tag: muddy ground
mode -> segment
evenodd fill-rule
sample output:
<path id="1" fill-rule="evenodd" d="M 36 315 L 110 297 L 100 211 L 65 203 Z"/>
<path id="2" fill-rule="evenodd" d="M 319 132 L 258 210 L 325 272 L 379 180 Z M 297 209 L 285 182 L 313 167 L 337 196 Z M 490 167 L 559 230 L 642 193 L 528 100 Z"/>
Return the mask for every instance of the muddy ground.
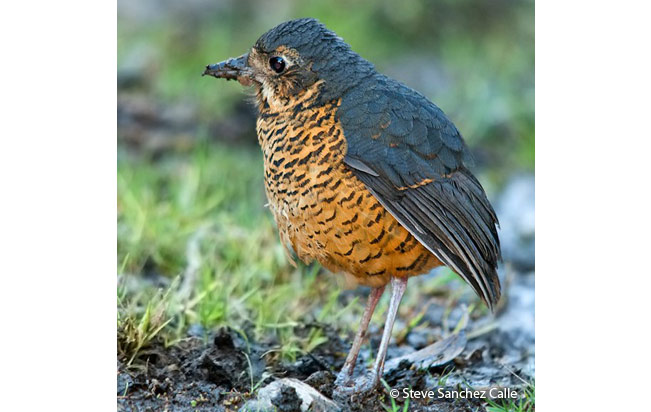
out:
<path id="1" fill-rule="evenodd" d="M 251 395 L 252 382 L 259 389 L 281 378 L 295 378 L 311 386 L 328 398 L 332 397 L 333 381 L 345 358 L 350 342 L 329 325 L 315 325 L 323 329 L 329 340 L 292 364 L 266 360 L 271 344 L 263 342 L 245 342 L 235 331 L 224 329 L 206 333 L 204 337 L 192 336 L 167 349 L 160 343 L 144 352 L 138 367 L 128 368 L 118 361 L 117 388 L 119 411 L 221 411 L 255 409 L 255 395 Z M 467 342 L 461 344 L 460 353 L 451 360 L 435 362 L 435 366 L 416 367 L 405 362 L 385 373 L 385 379 L 390 388 L 424 390 L 474 388 L 509 387 L 521 392 L 525 384 L 532 381 L 534 372 L 534 277 L 531 273 L 526 275 L 514 275 L 508 282 L 505 303 L 494 317 L 489 315 L 469 320 L 464 332 Z M 424 316 L 430 327 L 413 331 L 403 339 L 400 345 L 393 343 L 389 350 L 388 359 L 411 353 L 442 339 L 444 307 L 433 304 Z M 470 411 L 485 410 L 485 402 L 480 400 L 432 398 L 423 400 L 411 400 L 409 411 Z M 382 388 L 351 400 L 337 399 L 340 410 L 362 411 L 384 411 L 392 405 L 386 389 Z M 271 402 L 279 411 L 300 411 L 301 400 L 293 389 L 286 386 Z M 367 360 L 372 357 L 366 346 L 361 354 L 355 374 L 361 375 Z M 463 307 L 453 309 L 448 320 L 453 326 L 464 314 Z M 382 329 L 375 327 L 370 332 L 371 346 L 377 348 Z M 306 331 L 315 324 L 306 325 Z M 401 397 L 396 404 L 403 404 Z"/>

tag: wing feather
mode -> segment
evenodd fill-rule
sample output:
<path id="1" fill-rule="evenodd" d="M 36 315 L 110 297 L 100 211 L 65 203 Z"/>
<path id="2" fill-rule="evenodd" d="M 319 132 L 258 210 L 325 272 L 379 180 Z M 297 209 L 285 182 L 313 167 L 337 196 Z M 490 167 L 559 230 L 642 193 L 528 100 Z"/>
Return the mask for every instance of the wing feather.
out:
<path id="1" fill-rule="evenodd" d="M 469 153 L 458 130 L 440 109 L 420 94 L 379 74 L 359 86 L 370 91 L 365 95 L 354 89 L 350 90 L 354 98 L 343 98 L 338 113 L 347 142 L 347 154 L 344 161 L 388 211 L 427 248 L 440 260 L 462 277 L 492 309 L 500 297 L 500 285 L 496 266 L 500 258 L 500 247 L 497 232 L 497 217 L 481 185 L 465 166 Z M 364 116 L 364 121 L 359 119 L 360 113 Z M 370 119 L 376 121 L 369 126 Z"/>

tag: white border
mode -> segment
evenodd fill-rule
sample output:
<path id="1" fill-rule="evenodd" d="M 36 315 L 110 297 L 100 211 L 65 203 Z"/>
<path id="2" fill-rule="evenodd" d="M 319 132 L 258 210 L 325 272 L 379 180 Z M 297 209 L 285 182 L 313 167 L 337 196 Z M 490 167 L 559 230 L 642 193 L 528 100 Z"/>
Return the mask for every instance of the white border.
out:
<path id="1" fill-rule="evenodd" d="M 651 314 L 648 306 L 651 281 L 651 270 L 644 260 L 648 255 L 650 227 L 649 178 L 651 127 L 649 40 L 651 36 L 648 3 L 629 1 L 544 1 L 538 3 L 536 9 L 536 320 L 536 394 L 538 411 L 648 410 L 649 328 Z"/>
<path id="2" fill-rule="evenodd" d="M 116 269 L 116 8 L 113 2 L 61 1 L 11 2 L 3 3 L 0 30 L 3 60 L 0 66 L 0 89 L 3 103 L 0 125 L 0 253 L 2 333 L 0 353 L 2 374 L 2 410 L 11 411 L 25 410 L 114 411 L 116 406 L 116 334 L 115 276 Z"/>

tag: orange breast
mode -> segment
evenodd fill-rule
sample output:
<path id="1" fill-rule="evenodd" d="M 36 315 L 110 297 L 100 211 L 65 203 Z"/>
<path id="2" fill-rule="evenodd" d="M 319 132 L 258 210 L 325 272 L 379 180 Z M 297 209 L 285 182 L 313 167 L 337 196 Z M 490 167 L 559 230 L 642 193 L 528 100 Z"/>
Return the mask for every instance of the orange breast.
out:
<path id="1" fill-rule="evenodd" d="M 396 221 L 343 163 L 343 158 L 346 152 L 346 141 L 341 128 L 335 119 L 336 102 L 323 106 L 310 108 L 311 92 L 296 101 L 300 110 L 290 108 L 280 111 L 262 110 L 257 125 L 259 139 L 264 155 L 265 187 L 270 207 L 275 217 L 282 243 L 306 263 L 316 260 L 331 271 L 350 274 L 356 283 L 375 287 L 386 284 L 391 276 L 405 277 L 425 273 L 442 263 Z"/>

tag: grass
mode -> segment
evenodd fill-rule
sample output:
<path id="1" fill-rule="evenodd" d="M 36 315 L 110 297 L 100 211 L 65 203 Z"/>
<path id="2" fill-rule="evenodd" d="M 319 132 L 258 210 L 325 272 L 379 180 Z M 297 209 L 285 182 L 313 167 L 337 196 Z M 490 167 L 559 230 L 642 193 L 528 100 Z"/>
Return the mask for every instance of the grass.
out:
<path id="1" fill-rule="evenodd" d="M 492 400 L 488 399 L 486 408 L 487 412 L 531 412 L 535 411 L 535 382 L 532 381 L 525 386 L 523 396 L 514 400 Z"/>
<path id="2" fill-rule="evenodd" d="M 339 292 L 334 277 L 321 272 L 318 266 L 296 268 L 289 264 L 280 245 L 270 214 L 265 210 L 260 158 L 249 150 L 222 146 L 199 145 L 193 152 L 155 161 L 124 152 L 120 153 L 118 164 L 118 265 L 119 269 L 118 300 L 118 350 L 121 357 L 130 364 L 155 339 L 168 345 L 182 338 L 190 325 L 199 325 L 208 331 L 225 325 L 239 331 L 246 338 L 271 339 L 276 347 L 269 356 L 290 360 L 324 342 L 326 338 L 319 327 L 312 326 L 303 334 L 295 330 L 311 319 L 317 323 L 333 323 L 349 310 L 361 310 L 352 304 L 345 307 L 337 300 Z"/>
<path id="3" fill-rule="evenodd" d="M 173 319 L 168 310 L 170 301 L 170 288 L 164 294 L 159 291 L 155 292 L 153 296 L 143 300 L 147 302 L 139 306 L 136 299 L 128 299 L 124 288 L 121 284 L 118 290 L 118 356 L 123 358 L 127 365 L 131 365 L 136 357 L 151 341 L 157 337 L 164 328 L 168 326 Z"/>
<path id="4" fill-rule="evenodd" d="M 385 411 L 390 412 L 407 412 L 409 409 L 410 398 L 407 398 L 402 406 L 398 405 L 395 398 L 393 396 L 389 396 L 390 401 L 390 405 L 381 404 Z M 390 392 L 392 389 L 384 379 L 381 379 L 381 383 L 387 392 Z"/>

